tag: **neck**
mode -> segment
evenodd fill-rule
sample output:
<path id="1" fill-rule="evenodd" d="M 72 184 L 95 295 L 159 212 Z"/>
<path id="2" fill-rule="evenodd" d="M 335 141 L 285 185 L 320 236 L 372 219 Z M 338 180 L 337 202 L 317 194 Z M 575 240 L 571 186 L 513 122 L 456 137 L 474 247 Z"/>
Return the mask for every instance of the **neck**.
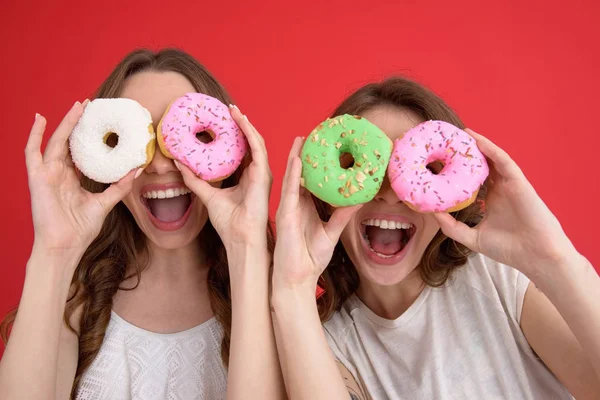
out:
<path id="1" fill-rule="evenodd" d="M 166 249 L 158 247 L 152 242 L 148 241 L 148 249 L 149 259 L 144 274 L 148 276 L 157 276 L 163 279 L 187 279 L 200 273 L 204 275 L 208 270 L 208 265 L 206 264 L 205 257 L 198 240 L 194 240 L 187 245 L 183 247 L 175 249 Z"/>
<path id="2" fill-rule="evenodd" d="M 383 318 L 392 320 L 396 319 L 404 313 L 414 302 L 423 290 L 425 288 L 425 284 L 421 278 L 419 269 L 415 268 L 405 279 L 395 285 L 385 286 L 374 283 L 361 276 L 361 282 L 356 294 L 363 303 L 372 311 L 377 315 Z"/>

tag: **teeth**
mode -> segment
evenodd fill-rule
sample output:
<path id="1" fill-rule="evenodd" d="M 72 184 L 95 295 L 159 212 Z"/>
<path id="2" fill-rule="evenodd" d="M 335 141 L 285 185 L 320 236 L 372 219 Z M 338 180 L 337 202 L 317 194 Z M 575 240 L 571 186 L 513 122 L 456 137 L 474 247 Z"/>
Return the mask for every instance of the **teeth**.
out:
<path id="1" fill-rule="evenodd" d="M 406 222 L 395 221 L 385 220 L 373 219 L 369 219 L 362 222 L 363 225 L 380 227 L 382 229 L 409 229 L 413 227 L 413 224 Z"/>
<path id="2" fill-rule="evenodd" d="M 172 198 L 190 193 L 192 192 L 188 188 L 184 187 L 178 188 L 172 188 L 165 190 L 149 191 L 141 195 L 145 198 L 150 199 L 159 199 Z"/>

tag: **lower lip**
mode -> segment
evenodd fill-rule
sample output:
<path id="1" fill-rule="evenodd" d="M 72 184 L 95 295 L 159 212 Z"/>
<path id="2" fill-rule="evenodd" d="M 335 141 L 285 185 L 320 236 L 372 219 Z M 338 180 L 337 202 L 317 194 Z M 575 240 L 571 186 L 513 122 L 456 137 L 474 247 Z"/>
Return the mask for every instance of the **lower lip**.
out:
<path id="1" fill-rule="evenodd" d="M 190 195 L 192 196 L 190 204 L 187 210 L 183 216 L 179 219 L 175 221 L 167 222 L 162 221 L 157 219 L 151 212 L 148 206 L 144 204 L 146 210 L 150 220 L 157 229 L 164 231 L 175 231 L 183 227 L 186 223 L 191 215 L 191 211 L 196 200 L 196 196 Z"/>
<path id="2" fill-rule="evenodd" d="M 359 229 L 360 238 L 364 251 L 368 258 L 378 264 L 383 265 L 393 265 L 398 263 L 404 258 L 411 248 L 414 241 L 415 232 L 408 242 L 401 251 L 388 258 L 389 257 L 384 258 L 380 256 L 370 248 L 362 234 Z"/>

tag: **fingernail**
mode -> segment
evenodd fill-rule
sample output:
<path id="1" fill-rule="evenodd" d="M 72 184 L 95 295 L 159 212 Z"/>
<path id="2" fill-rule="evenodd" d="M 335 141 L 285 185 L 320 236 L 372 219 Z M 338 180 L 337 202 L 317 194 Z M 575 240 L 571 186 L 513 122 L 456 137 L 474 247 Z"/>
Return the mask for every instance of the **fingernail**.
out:
<path id="1" fill-rule="evenodd" d="M 140 176 L 144 169 L 143 168 L 139 168 L 136 173 L 134 177 L 134 179 L 136 179 Z"/>
<path id="2" fill-rule="evenodd" d="M 37 121 L 37 120 L 40 115 L 41 114 L 37 113 L 35 115 L 35 121 Z"/>
<path id="3" fill-rule="evenodd" d="M 90 101 L 89 99 L 85 99 L 83 103 L 81 104 L 84 106 L 86 106 Z"/>
<path id="4" fill-rule="evenodd" d="M 176 160 L 174 160 L 174 164 L 179 171 L 181 172 L 181 166 L 180 166 L 178 161 Z"/>

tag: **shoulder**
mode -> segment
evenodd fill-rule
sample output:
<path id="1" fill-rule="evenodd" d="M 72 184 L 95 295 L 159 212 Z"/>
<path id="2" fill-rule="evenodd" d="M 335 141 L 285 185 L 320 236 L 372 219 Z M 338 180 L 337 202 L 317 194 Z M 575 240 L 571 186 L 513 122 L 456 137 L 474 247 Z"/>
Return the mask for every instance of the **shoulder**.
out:
<path id="1" fill-rule="evenodd" d="M 358 371 L 353 361 L 356 354 L 356 341 L 358 338 L 353 334 L 356 329 L 357 319 L 361 319 L 361 314 L 358 310 L 359 306 L 352 295 L 342 306 L 340 310 L 335 312 L 332 317 L 328 321 L 324 323 L 323 328 L 326 339 L 351 396 L 351 399 L 366 399 L 360 383 L 360 379 Z"/>
<path id="2" fill-rule="evenodd" d="M 353 328 L 356 322 L 355 320 L 359 314 L 357 311 L 358 305 L 353 299 L 354 295 L 345 301 L 340 310 L 334 312 L 331 318 L 322 325 L 330 345 L 334 342 L 337 344 L 343 343 Z"/>
<path id="3" fill-rule="evenodd" d="M 463 267 L 458 269 L 452 278 L 485 297 L 491 302 L 502 308 L 504 312 L 509 314 L 519 321 L 525 295 L 527 291 L 530 281 L 526 276 L 516 269 L 493 260 L 481 254 L 474 254 L 468 257 L 467 263 Z"/>

